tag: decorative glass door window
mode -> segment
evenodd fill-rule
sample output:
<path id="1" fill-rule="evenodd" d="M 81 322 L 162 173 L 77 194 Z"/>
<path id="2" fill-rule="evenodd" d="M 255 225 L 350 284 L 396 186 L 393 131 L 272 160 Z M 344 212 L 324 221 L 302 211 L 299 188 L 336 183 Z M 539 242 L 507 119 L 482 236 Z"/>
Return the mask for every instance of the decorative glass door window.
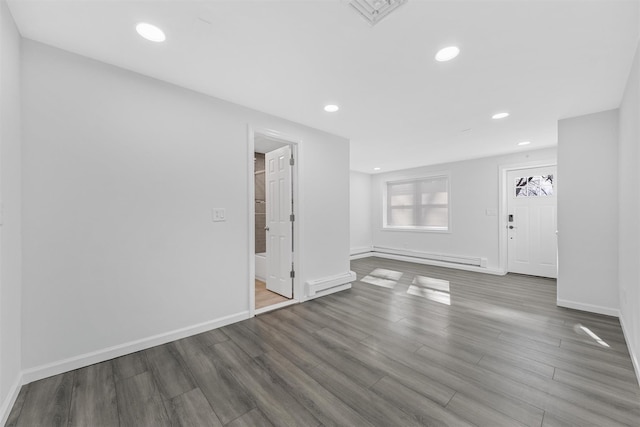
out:
<path id="1" fill-rule="evenodd" d="M 516 178 L 515 197 L 541 197 L 553 195 L 553 175 L 545 175 L 541 176 L 535 176 Z"/>

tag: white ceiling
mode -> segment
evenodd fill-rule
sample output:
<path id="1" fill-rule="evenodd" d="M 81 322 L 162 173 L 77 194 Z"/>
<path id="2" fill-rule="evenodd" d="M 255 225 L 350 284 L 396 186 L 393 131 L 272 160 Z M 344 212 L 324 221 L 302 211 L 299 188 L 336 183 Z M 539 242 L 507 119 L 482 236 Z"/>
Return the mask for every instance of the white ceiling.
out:
<path id="1" fill-rule="evenodd" d="M 521 0 L 499 1 L 412 0 L 372 28 L 341 0 L 237 1 L 12 0 L 9 6 L 23 36 L 182 86 L 350 138 L 352 169 L 372 173 L 375 166 L 384 171 L 556 145 L 557 119 L 619 107 L 638 37 L 638 1 Z M 139 20 L 155 24 L 166 30 L 167 42 L 158 45 L 139 38 L 134 28 Z M 448 63 L 436 63 L 433 58 L 438 48 L 453 44 L 460 46 L 461 56 Z M 500 121 L 490 120 L 491 114 L 508 110 L 512 116 Z M 329 102 L 342 106 L 338 113 L 325 113 L 322 107 Z M 525 148 L 515 145 L 524 139 L 532 142 Z"/>

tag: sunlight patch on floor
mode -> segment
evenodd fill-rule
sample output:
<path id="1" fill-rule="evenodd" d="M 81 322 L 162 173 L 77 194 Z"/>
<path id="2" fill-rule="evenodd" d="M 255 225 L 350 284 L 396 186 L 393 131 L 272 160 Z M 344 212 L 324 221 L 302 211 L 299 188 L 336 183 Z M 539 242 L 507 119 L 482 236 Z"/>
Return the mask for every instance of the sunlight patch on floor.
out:
<path id="1" fill-rule="evenodd" d="M 412 283 L 407 291 L 408 294 L 417 296 L 436 302 L 447 305 L 451 305 L 450 285 L 449 281 L 422 276 L 414 276 Z"/>
<path id="2" fill-rule="evenodd" d="M 610 346 L 603 340 L 597 335 L 588 328 L 584 326 L 581 324 L 576 324 L 577 328 L 585 333 L 598 343 L 600 345 L 604 347 L 610 348 Z"/>
<path id="3" fill-rule="evenodd" d="M 395 287 L 401 277 L 402 277 L 403 273 L 397 271 L 377 268 L 359 281 L 377 286 L 392 289 Z"/>

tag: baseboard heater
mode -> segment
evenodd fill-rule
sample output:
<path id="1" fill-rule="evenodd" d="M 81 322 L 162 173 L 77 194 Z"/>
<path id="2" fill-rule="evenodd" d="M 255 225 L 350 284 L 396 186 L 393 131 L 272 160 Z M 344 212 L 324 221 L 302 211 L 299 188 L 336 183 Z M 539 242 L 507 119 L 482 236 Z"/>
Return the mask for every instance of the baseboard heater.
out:
<path id="1" fill-rule="evenodd" d="M 338 287 L 354 281 L 356 280 L 356 275 L 352 270 L 347 273 L 314 280 L 306 281 L 307 291 L 307 295 L 310 297 L 316 296 L 316 294 L 321 293 L 326 290 Z"/>
<path id="2" fill-rule="evenodd" d="M 440 254 L 407 250 L 403 250 L 377 246 L 373 246 L 372 255 L 378 253 L 383 254 L 387 254 L 411 257 L 446 263 L 456 264 L 486 268 L 487 266 L 487 258 L 481 257 L 460 256 L 454 255 Z"/>

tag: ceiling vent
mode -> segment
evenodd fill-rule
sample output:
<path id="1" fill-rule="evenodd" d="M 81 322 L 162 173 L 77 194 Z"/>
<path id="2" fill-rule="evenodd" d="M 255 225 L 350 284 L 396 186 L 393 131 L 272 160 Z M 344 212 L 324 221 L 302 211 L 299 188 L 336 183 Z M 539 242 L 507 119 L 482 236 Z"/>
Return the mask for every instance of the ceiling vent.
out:
<path id="1" fill-rule="evenodd" d="M 407 2 L 407 0 L 349 0 L 349 5 L 361 15 L 372 26 L 376 24 L 395 10 Z"/>

